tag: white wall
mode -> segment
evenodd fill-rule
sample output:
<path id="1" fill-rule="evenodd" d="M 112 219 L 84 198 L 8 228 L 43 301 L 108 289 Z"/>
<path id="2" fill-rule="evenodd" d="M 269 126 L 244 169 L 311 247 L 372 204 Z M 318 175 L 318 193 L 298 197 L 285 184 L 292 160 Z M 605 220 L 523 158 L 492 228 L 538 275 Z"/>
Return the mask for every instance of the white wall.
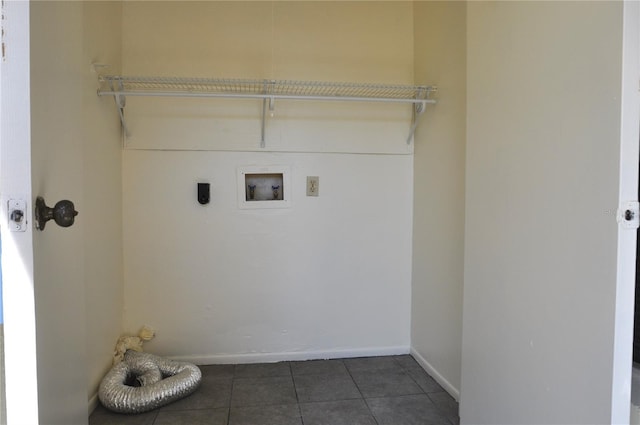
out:
<path id="1" fill-rule="evenodd" d="M 72 199 L 79 213 L 74 226 L 64 229 L 50 221 L 44 231 L 34 233 L 34 257 L 40 422 L 50 424 L 78 424 L 87 422 L 87 398 L 95 393 L 98 382 L 109 365 L 114 343 L 121 330 L 122 316 L 121 203 L 119 126 L 112 105 L 96 96 L 97 76 L 91 69 L 91 61 L 112 61 L 118 67 L 119 47 L 119 7 L 118 3 L 31 2 L 32 183 L 34 196 L 41 195 L 51 207 L 61 199 Z"/>
<path id="2" fill-rule="evenodd" d="M 467 142 L 465 267 L 461 408 L 461 423 L 609 423 L 611 416 L 617 232 L 615 215 L 619 185 L 622 3 L 576 2 L 469 2 L 467 12 Z"/>
<path id="3" fill-rule="evenodd" d="M 123 167 L 124 198 L 125 328 L 134 333 L 145 322 L 159 331 L 147 348 L 159 354 L 193 358 L 205 362 L 409 352 L 410 316 L 412 149 L 405 143 L 411 114 L 409 106 L 372 106 L 277 102 L 274 120 L 268 122 L 267 149 L 259 151 L 259 102 L 227 101 L 221 104 L 178 99 L 161 103 L 130 102 L 126 109 L 132 136 L 127 139 Z M 123 67 L 125 74 L 411 83 L 413 71 L 413 24 L 411 3 L 267 2 L 131 2 L 123 4 Z M 235 169 L 243 165 L 286 165 L 292 167 L 292 208 L 285 210 L 238 210 Z M 212 203 L 201 207 L 195 199 L 196 181 L 212 182 Z M 320 176 L 320 197 L 305 197 L 306 175 Z"/>
<path id="4" fill-rule="evenodd" d="M 157 329 L 156 339 L 148 343 L 149 350 L 159 354 L 183 357 L 196 356 L 199 362 L 243 361 L 242 354 L 277 354 L 273 358 L 310 357 L 408 351 L 409 339 L 409 306 L 411 198 L 406 191 L 397 189 L 411 185 L 411 157 L 324 155 L 320 158 L 301 154 L 261 154 L 251 153 L 128 151 L 124 163 L 126 306 L 126 326 L 133 331 L 146 322 Z M 282 210 L 237 210 L 236 168 L 248 164 L 283 164 L 291 166 L 292 208 Z M 199 180 L 211 182 L 211 204 L 202 207 L 196 200 L 196 184 Z M 305 175 L 320 175 L 320 197 L 305 197 Z"/>
<path id="5" fill-rule="evenodd" d="M 414 4 L 415 52 L 415 67 L 416 83 L 436 83 L 438 87 L 438 104 L 428 108 L 416 133 L 414 161 L 412 295 L 412 313 L 411 342 L 413 354 L 444 387 L 455 396 L 459 398 L 462 331 L 462 297 L 464 254 L 464 193 L 466 102 L 466 4 L 462 2 L 418 2 Z"/>

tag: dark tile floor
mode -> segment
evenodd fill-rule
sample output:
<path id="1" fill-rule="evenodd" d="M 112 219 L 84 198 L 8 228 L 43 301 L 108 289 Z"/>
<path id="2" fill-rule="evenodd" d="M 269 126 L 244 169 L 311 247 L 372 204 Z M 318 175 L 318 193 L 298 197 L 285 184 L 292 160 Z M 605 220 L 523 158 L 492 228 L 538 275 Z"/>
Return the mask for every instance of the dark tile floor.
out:
<path id="1" fill-rule="evenodd" d="M 457 402 L 419 366 L 410 355 L 260 364 L 200 366 L 204 378 L 198 390 L 188 397 L 153 411 L 137 415 L 124 415 L 112 413 L 100 405 L 89 418 L 89 425 L 317 425 L 455 425 L 459 423 Z"/>

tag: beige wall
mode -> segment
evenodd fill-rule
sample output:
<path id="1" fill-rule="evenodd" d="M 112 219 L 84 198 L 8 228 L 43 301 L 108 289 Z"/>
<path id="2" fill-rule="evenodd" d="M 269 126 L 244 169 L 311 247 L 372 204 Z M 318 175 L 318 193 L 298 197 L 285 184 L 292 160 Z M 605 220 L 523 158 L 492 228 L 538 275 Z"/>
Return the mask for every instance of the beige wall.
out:
<path id="1" fill-rule="evenodd" d="M 467 12 L 467 138 L 464 314 L 462 356 L 461 423 L 487 424 L 504 423 L 610 423 L 611 414 L 617 237 L 616 209 L 619 184 L 622 2 L 469 2 Z"/>
<path id="2" fill-rule="evenodd" d="M 34 233 L 34 278 L 35 284 L 40 422 L 50 424 L 85 423 L 87 416 L 87 397 L 95 393 L 99 380 L 109 366 L 113 344 L 120 332 L 122 317 L 121 198 L 119 125 L 108 99 L 96 97 L 97 77 L 90 66 L 92 62 L 111 62 L 117 69 L 119 54 L 119 3 L 31 2 L 32 182 L 34 196 L 43 196 L 50 207 L 63 198 L 72 200 L 79 212 L 75 225 L 65 230 L 50 221 L 44 231 Z"/>
<path id="3" fill-rule="evenodd" d="M 464 201 L 466 98 L 466 4 L 462 2 L 416 2 L 414 7 L 415 47 L 415 78 L 417 84 L 438 83 L 438 103 L 427 110 L 416 133 L 414 161 L 412 295 L 412 314 L 411 343 L 414 355 L 441 384 L 455 396 L 459 397 L 462 329 L 462 298 L 464 250 Z"/>
<path id="4" fill-rule="evenodd" d="M 128 99 L 127 114 L 131 132 L 124 154 L 124 189 L 125 327 L 132 332 L 145 322 L 158 328 L 157 338 L 147 346 L 157 354 L 193 358 L 200 362 L 246 361 L 409 352 L 410 315 L 412 148 L 406 144 L 412 109 L 407 105 L 363 105 L 350 103 L 276 102 L 275 117 L 267 122 L 266 149 L 259 150 L 260 102 L 228 100 L 222 102 L 170 99 L 165 102 Z M 123 69 L 126 74 L 210 77 L 412 83 L 413 77 L 413 8 L 411 2 L 156 2 L 128 2 L 123 5 Z M 236 169 L 244 165 L 285 165 L 291 168 L 292 207 L 284 210 L 238 210 Z M 211 204 L 203 207 L 196 202 L 195 191 L 197 181 L 210 181 L 212 193 Z M 320 176 L 320 197 L 305 197 L 306 176 L 308 176 Z"/>
<path id="5" fill-rule="evenodd" d="M 123 72 L 128 75 L 328 81 L 387 83 L 413 83 L 413 27 L 412 2 L 127 2 L 123 6 Z M 268 117 L 266 124 L 266 151 L 376 153 L 407 154 L 413 149 L 405 143 L 412 113 L 407 105 L 328 102 L 276 101 L 274 118 Z M 257 100 L 193 100 L 129 97 L 127 111 L 130 133 L 125 146 L 134 149 L 161 149 L 251 151 L 260 150 L 261 110 L 262 102 Z"/>
<path id="6" fill-rule="evenodd" d="M 117 73 L 120 69 L 121 55 L 121 4 L 117 2 L 91 2 L 83 2 L 83 65 L 85 71 L 83 75 L 83 156 L 84 163 L 83 190 L 84 202 L 82 216 L 84 227 L 84 273 L 86 308 L 88 376 L 88 393 L 90 398 L 95 396 L 100 381 L 111 365 L 114 345 L 122 330 L 123 298 L 122 222 L 122 147 L 119 120 L 111 98 L 98 98 L 95 94 L 97 73 L 87 68 L 87 64 L 96 63 L 108 64 L 109 68 L 98 69 L 98 73 L 103 72 Z"/>

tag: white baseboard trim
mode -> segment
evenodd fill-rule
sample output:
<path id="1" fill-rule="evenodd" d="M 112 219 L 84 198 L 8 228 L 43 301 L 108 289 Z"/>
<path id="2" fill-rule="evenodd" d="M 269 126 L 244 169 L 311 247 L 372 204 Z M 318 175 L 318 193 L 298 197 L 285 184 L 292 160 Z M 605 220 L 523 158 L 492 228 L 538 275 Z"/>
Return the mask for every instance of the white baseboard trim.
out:
<path id="1" fill-rule="evenodd" d="M 96 408 L 98 405 L 98 396 L 97 391 L 93 396 L 89 398 L 88 403 L 88 416 L 90 416 Z"/>
<path id="2" fill-rule="evenodd" d="M 426 372 L 444 388 L 455 400 L 459 402 L 460 396 L 460 391 L 456 388 L 435 369 L 423 356 L 419 354 L 417 350 L 411 346 L 410 353 L 419 364 L 424 368 Z"/>
<path id="3" fill-rule="evenodd" d="M 320 359 L 346 358 L 376 356 L 395 355 L 409 354 L 410 350 L 410 346 L 393 346 L 391 347 L 375 347 L 351 349 L 341 349 L 297 352 L 257 353 L 225 354 L 200 355 L 180 356 L 168 356 L 167 358 L 174 360 L 191 362 L 198 365 L 227 364 L 268 363 L 283 361 L 296 361 Z"/>

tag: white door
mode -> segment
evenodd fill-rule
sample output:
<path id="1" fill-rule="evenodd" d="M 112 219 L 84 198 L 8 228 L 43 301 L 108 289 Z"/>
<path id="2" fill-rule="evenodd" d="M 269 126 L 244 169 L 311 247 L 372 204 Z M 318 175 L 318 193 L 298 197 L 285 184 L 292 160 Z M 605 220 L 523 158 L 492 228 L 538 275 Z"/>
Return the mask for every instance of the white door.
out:
<path id="1" fill-rule="evenodd" d="M 3 280 L 7 413 L 7 424 L 38 424 L 38 396 L 33 251 L 33 240 L 31 178 L 29 56 L 29 2 L 4 2 L 3 23 L 5 54 L 0 66 L 0 196 L 1 200 L 0 217 L 2 224 L 2 266 Z M 24 219 L 28 222 L 23 231 L 10 231 L 9 226 L 8 207 L 10 200 L 24 201 L 26 205 Z"/>
<path id="2" fill-rule="evenodd" d="M 638 214 L 637 207 L 639 170 L 638 169 L 639 145 L 640 97 L 639 89 L 640 73 L 640 4 L 636 2 L 625 2 L 623 30 L 623 65 L 621 107 L 620 166 L 619 215 L 617 268 L 613 372 L 612 387 L 612 423 L 627 423 L 629 419 L 630 406 L 631 370 L 633 349 L 634 310 L 637 234 Z"/>

